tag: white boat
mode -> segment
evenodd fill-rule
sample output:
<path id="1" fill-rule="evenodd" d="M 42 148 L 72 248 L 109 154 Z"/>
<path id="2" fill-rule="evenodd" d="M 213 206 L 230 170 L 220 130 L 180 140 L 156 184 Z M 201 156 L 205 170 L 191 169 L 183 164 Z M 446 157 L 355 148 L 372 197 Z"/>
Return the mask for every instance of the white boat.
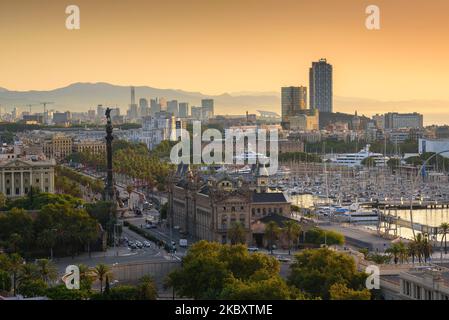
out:
<path id="1" fill-rule="evenodd" d="M 338 221 L 345 222 L 367 222 L 372 221 L 370 222 L 378 221 L 379 215 L 377 209 L 369 209 L 361 208 L 358 203 L 353 203 L 349 207 L 338 209 L 334 212 L 334 216 Z"/>
<path id="2" fill-rule="evenodd" d="M 332 160 L 331 161 L 337 164 L 353 167 L 354 166 L 360 166 L 363 160 L 367 158 L 373 158 L 377 166 L 384 166 L 389 159 L 388 157 L 384 157 L 381 153 L 374 153 L 369 151 L 370 146 L 368 143 L 360 152 L 356 153 L 341 154 Z"/>

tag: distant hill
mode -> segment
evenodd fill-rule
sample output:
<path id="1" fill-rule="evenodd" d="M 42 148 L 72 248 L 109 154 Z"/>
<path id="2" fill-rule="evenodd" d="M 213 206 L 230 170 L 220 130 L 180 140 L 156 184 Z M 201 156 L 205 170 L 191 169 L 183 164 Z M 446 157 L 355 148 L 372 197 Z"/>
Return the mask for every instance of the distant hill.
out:
<path id="1" fill-rule="evenodd" d="M 10 91 L 0 89 L 0 104 L 5 107 L 24 107 L 28 104 L 37 103 L 43 101 L 51 101 L 56 103 L 49 107 L 55 109 L 62 111 L 68 110 L 75 111 L 86 111 L 95 107 L 99 104 L 110 106 L 119 106 L 124 113 L 127 110 L 130 103 L 130 87 L 114 85 L 106 83 L 76 83 L 65 87 L 47 91 Z M 280 109 L 279 103 L 279 97 L 272 95 L 231 95 L 226 93 L 221 95 L 207 95 L 197 92 L 191 92 L 173 89 L 161 89 L 144 86 L 135 86 L 136 98 L 137 103 L 140 98 L 152 99 L 158 97 L 164 97 L 169 100 L 175 99 L 179 102 L 189 102 L 191 106 L 199 106 L 203 98 L 214 98 L 217 112 L 223 114 L 243 114 L 247 111 L 252 112 L 256 112 L 256 110 L 267 110 Z"/>
<path id="2" fill-rule="evenodd" d="M 47 91 L 11 91 L 0 87 L 0 105 L 10 110 L 16 106 L 26 109 L 26 104 L 33 104 L 42 101 L 52 101 L 56 103 L 49 108 L 61 111 L 69 110 L 74 111 L 86 111 L 95 107 L 99 104 L 110 106 L 119 106 L 124 114 L 130 103 L 130 86 L 122 86 L 99 82 L 101 83 L 75 83 L 65 87 Z M 247 111 L 254 114 L 258 110 L 274 111 L 280 114 L 280 94 L 275 92 L 261 92 L 245 91 L 230 93 L 224 93 L 220 95 L 208 95 L 197 92 L 192 92 L 175 89 L 163 89 L 146 86 L 135 86 L 137 103 L 139 98 L 149 99 L 163 96 L 169 100 L 175 99 L 181 102 L 189 102 L 191 106 L 199 106 L 202 98 L 214 98 L 216 113 L 223 114 L 243 114 Z M 424 124 L 449 124 L 449 101 L 433 100 L 383 101 L 372 99 L 334 96 L 334 111 L 353 115 L 356 110 L 360 116 L 364 115 L 369 116 L 378 113 L 383 113 L 391 111 L 400 112 L 407 112 L 416 111 L 424 114 Z M 42 110 L 41 106 L 36 106 L 34 110 Z"/>

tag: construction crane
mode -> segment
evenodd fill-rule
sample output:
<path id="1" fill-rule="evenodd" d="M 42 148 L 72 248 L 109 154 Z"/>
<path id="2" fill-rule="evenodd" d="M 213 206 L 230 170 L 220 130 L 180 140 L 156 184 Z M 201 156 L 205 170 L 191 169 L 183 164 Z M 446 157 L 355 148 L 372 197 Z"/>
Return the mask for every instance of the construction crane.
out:
<path id="1" fill-rule="evenodd" d="M 26 104 L 26 108 L 27 106 L 29 108 L 29 112 L 31 115 L 32 110 L 30 109 L 34 106 L 37 106 L 41 104 L 36 104 L 38 103 L 34 104 Z"/>
<path id="2" fill-rule="evenodd" d="M 47 119 L 46 106 L 50 104 L 54 104 L 54 102 L 40 102 L 41 106 L 42 104 L 44 108 L 44 124 L 47 124 Z"/>

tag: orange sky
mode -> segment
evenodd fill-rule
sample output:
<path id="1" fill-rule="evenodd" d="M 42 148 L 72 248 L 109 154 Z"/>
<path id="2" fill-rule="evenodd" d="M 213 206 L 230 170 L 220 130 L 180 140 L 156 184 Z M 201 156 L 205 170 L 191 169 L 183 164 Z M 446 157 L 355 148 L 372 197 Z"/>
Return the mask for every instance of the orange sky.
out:
<path id="1" fill-rule="evenodd" d="M 448 81 L 449 69 L 449 0 L 315 0 L 311 1 L 291 0 L 129 0 L 125 1 L 111 0 L 1 0 L 0 5 L 0 86 L 16 90 L 51 89 L 75 82 L 94 82 L 101 81 L 126 85 L 148 85 L 161 88 L 175 88 L 212 94 L 240 91 L 279 91 L 282 85 L 308 85 L 308 70 L 311 62 L 325 56 L 334 67 L 334 93 L 341 96 L 362 97 L 384 100 L 417 99 L 449 99 Z M 81 31 L 69 31 L 65 29 L 65 6 L 76 3 L 81 8 Z M 381 9 L 381 31 L 369 31 L 365 29 L 365 6 L 376 3 Z"/>

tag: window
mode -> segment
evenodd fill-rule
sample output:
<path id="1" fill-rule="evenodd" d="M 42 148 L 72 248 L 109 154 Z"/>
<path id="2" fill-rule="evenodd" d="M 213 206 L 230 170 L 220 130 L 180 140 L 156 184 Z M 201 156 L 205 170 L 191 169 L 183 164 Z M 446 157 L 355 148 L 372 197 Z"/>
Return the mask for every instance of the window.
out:
<path id="1" fill-rule="evenodd" d="M 39 183 L 39 179 L 36 179 L 36 183 Z"/>
<path id="2" fill-rule="evenodd" d="M 7 188 L 6 190 L 6 194 L 9 195 L 10 195 L 10 188 Z"/>
<path id="3" fill-rule="evenodd" d="M 15 189 L 15 194 L 18 195 L 20 194 L 20 189 L 18 188 Z"/>

